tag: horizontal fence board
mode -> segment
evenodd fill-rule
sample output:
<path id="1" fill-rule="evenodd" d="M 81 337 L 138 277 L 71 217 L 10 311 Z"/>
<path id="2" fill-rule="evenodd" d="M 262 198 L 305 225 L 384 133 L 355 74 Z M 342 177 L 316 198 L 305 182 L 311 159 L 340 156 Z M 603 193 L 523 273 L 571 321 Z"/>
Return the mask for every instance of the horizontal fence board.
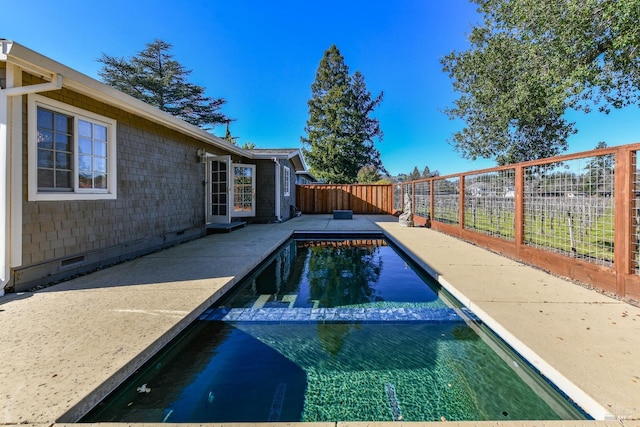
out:
<path id="1" fill-rule="evenodd" d="M 306 214 L 329 214 L 336 210 L 351 210 L 357 214 L 393 214 L 391 205 L 393 198 L 393 187 L 389 185 L 367 185 L 361 184 L 353 185 L 345 184 L 341 185 L 325 184 L 307 184 L 296 186 L 296 198 L 299 210 Z"/>

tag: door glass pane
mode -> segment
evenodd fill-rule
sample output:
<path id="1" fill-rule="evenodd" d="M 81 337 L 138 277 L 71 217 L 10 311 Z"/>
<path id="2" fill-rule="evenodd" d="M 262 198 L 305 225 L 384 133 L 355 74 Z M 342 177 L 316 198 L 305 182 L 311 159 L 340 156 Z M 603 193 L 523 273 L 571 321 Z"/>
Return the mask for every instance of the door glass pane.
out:
<path id="1" fill-rule="evenodd" d="M 238 213 L 251 214 L 254 210 L 254 201 L 253 197 L 254 187 L 254 183 L 253 178 L 254 168 L 245 166 L 236 165 L 234 168 L 234 212 Z"/>
<path id="2" fill-rule="evenodd" d="M 210 163 L 211 177 L 210 188 L 211 196 L 210 211 L 210 215 L 214 217 L 226 217 L 227 215 L 227 174 L 227 164 L 221 161 L 213 160 Z M 223 218 L 213 218 L 214 221 L 227 220 Z"/>

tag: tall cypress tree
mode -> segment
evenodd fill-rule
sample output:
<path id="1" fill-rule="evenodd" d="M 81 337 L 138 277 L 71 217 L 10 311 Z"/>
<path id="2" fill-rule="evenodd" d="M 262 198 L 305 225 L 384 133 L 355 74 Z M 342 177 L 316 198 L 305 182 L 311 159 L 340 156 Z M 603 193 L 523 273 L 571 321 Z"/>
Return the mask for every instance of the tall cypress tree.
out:
<path id="1" fill-rule="evenodd" d="M 145 49 L 129 60 L 103 54 L 99 61 L 104 65 L 98 73 L 103 82 L 119 90 L 197 126 L 207 129 L 218 124 L 222 124 L 230 120 L 218 110 L 227 101 L 221 98 L 211 98 L 205 96 L 203 87 L 187 82 L 187 77 L 192 72 L 173 59 L 169 52 L 172 46 L 165 42 L 157 39 L 151 43 L 147 43 Z"/>
<path id="2" fill-rule="evenodd" d="M 342 55 L 336 46 L 332 45 L 324 54 L 317 71 L 315 80 L 311 86 L 312 96 L 308 102 L 309 116 L 305 127 L 306 137 L 301 137 L 304 153 L 313 174 L 329 183 L 356 183 L 358 171 L 363 167 L 370 165 L 384 171 L 379 153 L 374 147 L 374 138 L 382 136 L 378 120 L 369 116 L 382 99 L 382 94 L 373 100 L 366 87 L 362 74 L 358 72 L 352 77 Z"/>

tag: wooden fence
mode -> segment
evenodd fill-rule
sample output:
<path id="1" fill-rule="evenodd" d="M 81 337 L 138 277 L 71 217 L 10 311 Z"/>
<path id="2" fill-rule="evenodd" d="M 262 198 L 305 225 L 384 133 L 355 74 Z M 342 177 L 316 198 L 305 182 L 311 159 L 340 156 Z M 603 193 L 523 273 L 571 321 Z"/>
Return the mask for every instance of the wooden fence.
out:
<path id="1" fill-rule="evenodd" d="M 638 143 L 511 165 L 390 185 L 297 185 L 297 203 L 304 214 L 329 213 L 337 209 L 350 209 L 359 214 L 393 214 L 410 205 L 416 226 L 426 226 L 473 243 L 504 255 L 584 283 L 625 298 L 640 299 L 640 173 L 635 164 L 640 147 Z"/>
<path id="2" fill-rule="evenodd" d="M 398 190 L 403 194 L 395 199 L 410 198 L 415 224 L 427 226 L 513 258 L 626 298 L 640 299 L 640 175 L 636 167 L 636 159 L 640 144 L 630 144 L 500 167 L 404 183 Z"/>
<path id="3" fill-rule="evenodd" d="M 393 212 L 393 189 L 391 185 L 341 185 L 319 184 L 296 185 L 296 202 L 302 213 L 309 214 L 323 214 L 331 213 L 335 210 L 351 210 L 357 214 L 384 214 Z"/>

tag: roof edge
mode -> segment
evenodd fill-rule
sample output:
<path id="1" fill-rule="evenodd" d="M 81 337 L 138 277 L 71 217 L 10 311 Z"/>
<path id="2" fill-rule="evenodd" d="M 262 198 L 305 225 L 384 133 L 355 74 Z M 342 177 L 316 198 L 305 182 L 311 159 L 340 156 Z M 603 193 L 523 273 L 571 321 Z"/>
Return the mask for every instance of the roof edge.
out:
<path id="1" fill-rule="evenodd" d="M 253 158 L 252 153 L 237 146 L 200 128 L 135 98 L 84 74 L 34 51 L 13 41 L 5 39 L 0 39 L 0 60 L 13 64 L 32 74 L 50 80 L 52 75 L 59 74 L 63 76 L 63 86 L 106 103 L 114 106 L 195 138 L 216 147 L 247 158 Z"/>

